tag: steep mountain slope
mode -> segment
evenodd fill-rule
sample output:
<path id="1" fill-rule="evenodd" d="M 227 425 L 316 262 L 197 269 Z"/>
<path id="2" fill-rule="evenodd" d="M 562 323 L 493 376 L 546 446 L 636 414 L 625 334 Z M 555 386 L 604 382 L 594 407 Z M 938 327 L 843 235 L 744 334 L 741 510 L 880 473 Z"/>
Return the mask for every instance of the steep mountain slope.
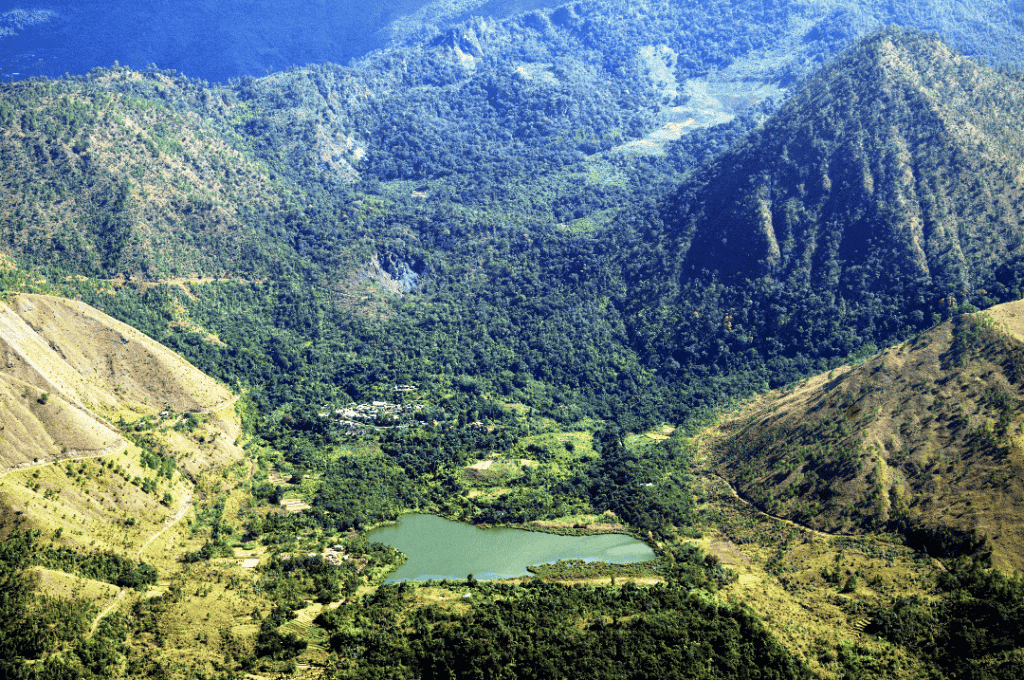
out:
<path id="1" fill-rule="evenodd" d="M 997 564 L 1021 570 L 1024 541 L 1024 449 L 1022 445 L 1024 394 L 1024 339 L 1021 335 L 1024 302 L 1012 302 L 978 313 L 961 315 L 858 365 L 842 368 L 785 391 L 770 394 L 725 423 L 713 449 L 719 472 L 734 482 L 739 492 L 767 511 L 826 531 L 855 532 L 884 527 L 903 531 L 915 543 L 941 554 L 978 547 L 974 540 L 987 536 Z"/>
<path id="2" fill-rule="evenodd" d="M 679 219 L 686 270 L 716 270 L 724 279 L 772 277 L 805 287 L 813 278 L 828 281 L 828 267 L 838 259 L 861 266 L 879 251 L 888 251 L 885 261 L 905 275 L 932 280 L 939 289 L 971 293 L 971 278 L 1007 259 L 1020 244 L 1020 215 L 1017 204 L 1024 180 L 1018 165 L 1024 153 L 1024 138 L 1016 127 L 1024 93 L 1020 77 L 997 73 L 962 57 L 934 39 L 891 35 L 860 45 L 811 82 L 741 148 L 724 156 Z"/>
<path id="3" fill-rule="evenodd" d="M 5 612 L 3 626 L 3 677 L 137 677 L 144 674 L 125 659 L 131 645 L 151 659 L 146 643 L 130 638 L 131 623 L 145 606 L 178 601 L 187 570 L 181 556 L 214 543 L 220 556 L 234 555 L 232 547 L 217 537 L 237 529 L 236 508 L 251 483 L 239 439 L 242 435 L 234 398 L 225 388 L 143 334 L 82 303 L 52 296 L 21 294 L 0 305 L 0 538 Z M 230 626 L 235 611 L 229 595 L 218 599 L 213 626 Z M 231 560 L 220 569 L 239 580 L 252 573 Z M 35 666 L 23 666 L 23 657 L 35 660 Z M 191 665 L 202 654 L 188 653 Z"/>
<path id="4" fill-rule="evenodd" d="M 266 215 L 279 212 L 289 192 L 271 182 L 266 168 L 222 139 L 215 129 L 194 114 L 172 113 L 158 95 L 147 100 L 130 92 L 141 75 L 118 68 L 91 80 L 6 84 L 0 99 L 0 150 L 4 171 L 0 186 L 0 227 L 4 251 L 34 265 L 59 265 L 83 275 L 144 275 L 150 278 L 231 272 L 236 275 L 263 270 L 283 246 L 263 240 L 259 225 Z M 156 74 L 147 84 L 151 91 L 171 97 L 179 88 L 172 79 Z M 224 110 L 225 102 L 208 96 L 204 99 L 211 110 Z"/>
<path id="5" fill-rule="evenodd" d="M 737 148 L 725 153 L 665 206 L 664 226 L 648 231 L 647 238 L 660 241 L 657 263 L 639 270 L 638 285 L 653 291 L 641 304 L 675 310 L 674 336 L 659 320 L 637 322 L 638 331 L 661 336 L 662 347 L 681 363 L 709 358 L 722 364 L 743 363 L 751 349 L 764 358 L 788 357 L 773 368 L 776 372 L 853 352 L 866 343 L 885 344 L 949 309 L 949 301 L 987 303 L 1008 299 L 1019 286 L 1016 267 L 1024 251 L 1024 219 L 1020 199 L 1024 189 L 1024 138 L 1018 133 L 1024 83 L 1018 71 L 996 71 L 955 53 L 934 37 L 892 30 L 857 45 L 804 85 L 781 110 Z"/>
<path id="6" fill-rule="evenodd" d="M 0 304 L 0 382 L 4 395 L 3 437 L 0 441 L 0 467 L 6 470 L 38 460 L 49 461 L 119 450 L 126 444 L 110 421 L 124 417 L 134 420 L 139 414 L 208 412 L 229 401 L 231 394 L 222 386 L 140 332 L 80 302 L 40 295 L 20 295 L 7 304 Z"/>

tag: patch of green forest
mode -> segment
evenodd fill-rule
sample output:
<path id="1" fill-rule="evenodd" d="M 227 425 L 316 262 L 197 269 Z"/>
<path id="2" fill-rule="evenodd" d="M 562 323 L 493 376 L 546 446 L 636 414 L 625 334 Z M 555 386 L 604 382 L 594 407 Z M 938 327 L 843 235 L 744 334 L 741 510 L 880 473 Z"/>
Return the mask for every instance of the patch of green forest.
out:
<path id="1" fill-rule="evenodd" d="M 812 677 L 809 671 L 769 638 L 756 618 L 742 608 L 719 603 L 690 582 L 646 589 L 629 584 L 616 588 L 571 587 L 540 582 L 523 585 L 468 583 L 447 586 L 466 606 L 462 612 L 438 606 L 415 606 L 417 585 L 405 583 L 383 587 L 357 607 L 342 607 L 323 614 L 321 624 L 331 633 L 330 646 L 345 662 L 333 677 L 367 677 L 369 673 L 410 674 L 416 677 L 556 677 L 568 669 L 581 678 L 645 678 L 653 673 L 670 678 L 709 678 L 740 674 L 746 677 Z"/>

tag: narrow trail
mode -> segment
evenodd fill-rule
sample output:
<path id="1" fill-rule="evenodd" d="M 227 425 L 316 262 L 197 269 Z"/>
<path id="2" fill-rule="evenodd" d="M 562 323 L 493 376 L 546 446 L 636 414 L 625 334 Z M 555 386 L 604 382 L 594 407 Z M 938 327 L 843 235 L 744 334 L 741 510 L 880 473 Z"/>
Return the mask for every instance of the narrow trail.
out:
<path id="1" fill-rule="evenodd" d="M 87 455 L 73 455 L 66 457 L 49 460 L 41 460 L 37 462 L 28 463 L 5 469 L 0 474 L 1 478 L 12 472 L 26 471 L 35 468 L 58 464 L 83 460 L 121 453 L 129 444 L 123 440 L 117 444 Z"/>
<path id="2" fill-rule="evenodd" d="M 93 621 L 88 634 L 90 638 L 95 632 L 98 626 L 99 622 L 117 606 L 127 593 L 126 589 L 121 589 L 117 594 L 111 604 L 105 609 L 97 615 Z"/>
<path id="3" fill-rule="evenodd" d="M 196 415 L 207 415 L 218 412 L 235 404 L 240 397 L 236 395 L 217 404 L 186 413 L 180 414 L 172 421 L 165 424 L 166 427 L 171 428 L 182 422 L 189 413 Z"/>
<path id="4" fill-rule="evenodd" d="M 168 529 L 181 520 L 188 512 L 192 506 L 192 496 L 189 494 L 186 495 L 184 503 L 172 517 L 167 519 L 161 529 L 149 538 L 138 551 L 135 558 L 141 561 L 143 552 L 159 537 Z"/>
<path id="5" fill-rule="evenodd" d="M 128 442 L 122 439 L 118 443 L 95 452 L 83 455 L 72 455 L 34 462 L 25 463 L 7 468 L 0 468 L 0 479 L 11 473 L 30 470 L 36 468 L 117 454 L 123 451 L 128 446 Z M 211 406 L 202 408 L 193 413 L 199 415 L 208 415 L 233 406 L 238 400 L 238 395 Z M 179 416 L 175 422 L 169 424 L 172 426 L 181 420 L 183 416 Z"/>
<path id="6" fill-rule="evenodd" d="M 181 506 L 172 517 L 168 518 L 160 529 L 150 537 L 136 553 L 136 559 L 141 560 L 143 554 L 148 547 L 167 530 L 173 526 L 187 515 L 193 504 L 191 495 L 188 495 Z M 91 625 L 89 635 L 93 635 L 95 632 L 101 619 L 110 613 L 121 601 L 127 593 L 127 589 L 122 588 L 117 594 L 112 602 L 101 612 L 96 616 Z"/>
<path id="7" fill-rule="evenodd" d="M 218 404 L 211 406 L 202 408 L 195 412 L 196 413 L 202 415 L 211 414 L 232 406 L 236 403 L 239 398 L 238 394 L 231 397 Z"/>
<path id="8" fill-rule="evenodd" d="M 728 488 L 732 496 L 741 503 L 751 508 L 755 513 L 768 518 L 788 525 L 803 531 L 825 538 L 842 538 L 857 537 L 862 536 L 857 534 L 849 534 L 829 533 L 816 530 L 788 519 L 776 516 L 765 512 L 738 494 L 728 480 L 712 472 L 706 472 L 707 475 L 720 481 Z M 930 557 L 931 562 L 934 567 L 940 571 L 944 572 L 948 572 L 946 565 L 939 559 L 935 557 Z"/>
<path id="9" fill-rule="evenodd" d="M 791 520 L 768 513 L 762 510 L 748 500 L 739 495 L 736 490 L 727 479 L 709 471 L 707 475 L 723 483 L 730 492 L 733 497 L 741 503 L 751 508 L 753 511 L 762 516 L 788 525 L 803 531 L 819 536 L 829 538 L 847 537 L 847 534 L 843 534 L 823 532 L 801 524 Z"/>

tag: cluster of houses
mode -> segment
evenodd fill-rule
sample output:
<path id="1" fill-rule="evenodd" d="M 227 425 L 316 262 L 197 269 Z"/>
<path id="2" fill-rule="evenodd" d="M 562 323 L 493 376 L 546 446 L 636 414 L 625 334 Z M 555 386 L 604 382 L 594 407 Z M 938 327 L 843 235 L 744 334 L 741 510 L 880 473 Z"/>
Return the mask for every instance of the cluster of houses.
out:
<path id="1" fill-rule="evenodd" d="M 278 556 L 281 561 L 288 561 L 294 559 L 304 559 L 308 560 L 321 559 L 328 564 L 337 565 L 344 561 L 348 561 L 352 558 L 344 552 L 344 546 L 340 544 L 336 544 L 325 549 L 324 553 L 319 553 L 311 552 L 305 555 L 293 555 L 289 553 L 283 553 Z"/>
<path id="2" fill-rule="evenodd" d="M 344 548 L 341 544 L 337 544 L 327 549 L 326 549 L 322 556 L 322 559 L 331 564 L 338 564 L 342 561 L 350 561 L 350 556 L 344 553 Z"/>
<path id="3" fill-rule="evenodd" d="M 423 404 L 394 404 L 383 401 L 373 401 L 369 403 L 359 404 L 351 403 L 347 407 L 338 409 L 333 412 L 324 411 L 317 414 L 322 418 L 334 417 L 337 423 L 347 428 L 347 433 L 351 435 L 366 434 L 371 427 L 376 430 L 386 427 L 411 427 L 407 419 L 416 412 L 424 409 Z M 396 385 L 393 390 L 403 392 L 415 391 L 417 387 L 410 385 Z"/>

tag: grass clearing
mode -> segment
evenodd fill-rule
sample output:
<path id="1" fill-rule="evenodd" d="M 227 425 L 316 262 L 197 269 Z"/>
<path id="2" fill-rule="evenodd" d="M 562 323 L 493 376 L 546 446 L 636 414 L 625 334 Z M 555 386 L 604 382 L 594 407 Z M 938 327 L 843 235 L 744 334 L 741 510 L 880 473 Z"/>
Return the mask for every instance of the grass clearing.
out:
<path id="1" fill-rule="evenodd" d="M 870 634 L 870 610 L 876 606 L 887 606 L 895 597 L 917 595 L 929 598 L 938 565 L 903 545 L 898 538 L 886 535 L 829 536 L 766 516 L 733 497 L 720 479 L 705 476 L 698 480 L 699 514 L 706 533 L 694 542 L 738 575 L 738 580 L 721 590 L 719 597 L 748 604 L 767 624 L 781 644 L 808 663 L 822 678 L 839 679 L 848 667 L 873 668 L 873 677 L 923 678 L 920 663 L 903 650 Z"/>
<path id="2" fill-rule="evenodd" d="M 38 566 L 30 567 L 29 571 L 39 590 L 53 596 L 65 598 L 80 598 L 90 601 L 100 610 L 104 609 L 115 600 L 120 589 L 116 585 Z"/>

